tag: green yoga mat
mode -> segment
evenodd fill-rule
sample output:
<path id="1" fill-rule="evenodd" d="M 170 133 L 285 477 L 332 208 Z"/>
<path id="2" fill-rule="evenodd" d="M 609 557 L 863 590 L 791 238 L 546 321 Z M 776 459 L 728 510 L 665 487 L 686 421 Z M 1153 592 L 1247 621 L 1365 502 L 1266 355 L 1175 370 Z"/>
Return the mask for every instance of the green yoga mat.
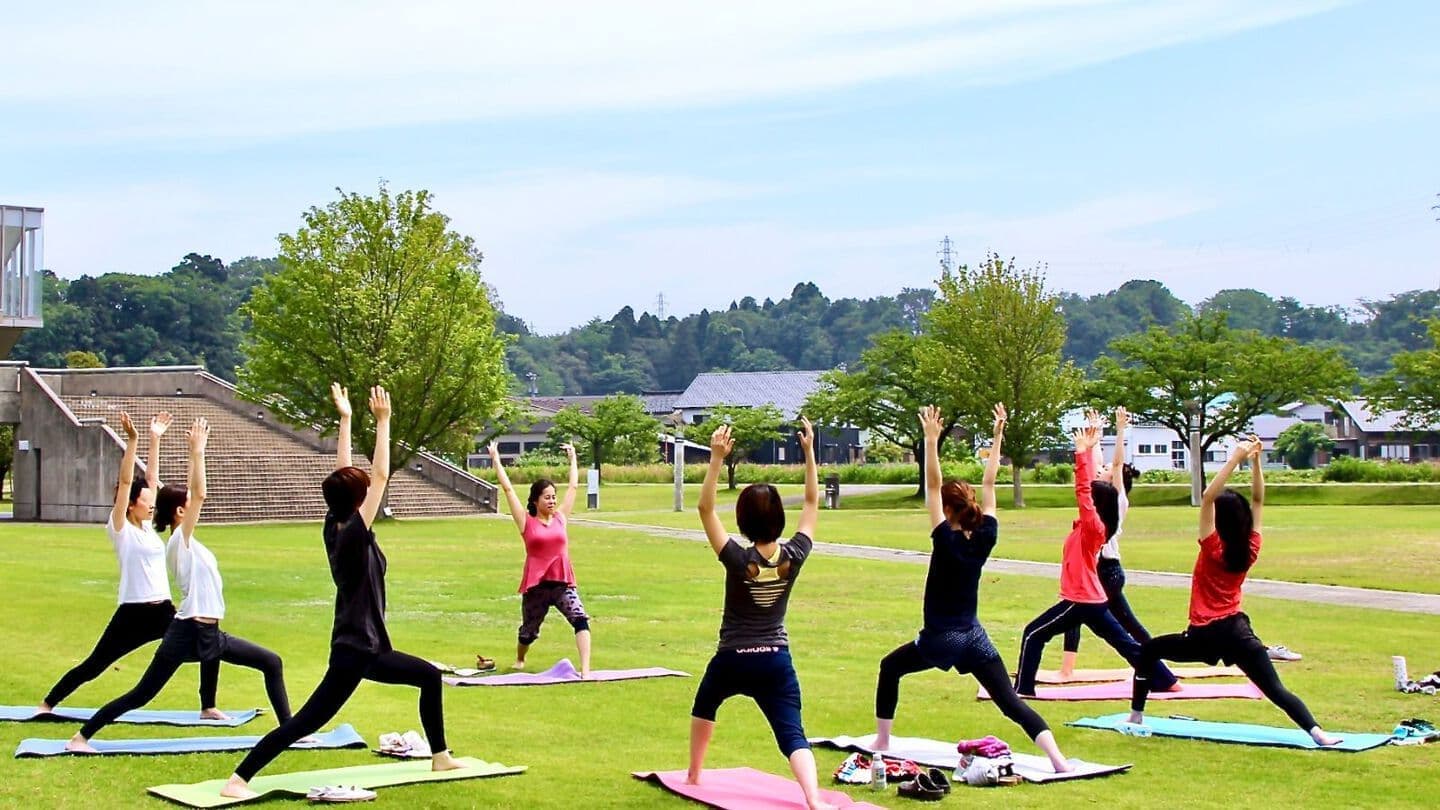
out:
<path id="1" fill-rule="evenodd" d="M 259 794 L 256 800 L 267 798 L 279 793 L 288 793 L 302 798 L 314 786 L 343 784 L 373 789 L 411 783 L 445 781 L 518 774 L 526 770 L 525 766 L 512 767 L 466 757 L 457 759 L 465 766 L 459 769 L 439 772 L 432 771 L 429 760 L 356 766 L 314 771 L 258 776 L 250 782 L 250 787 Z M 217 779 L 198 783 L 161 785 L 148 788 L 149 793 L 189 806 L 200 808 L 222 807 L 252 801 L 222 797 L 219 792 L 227 780 Z"/>

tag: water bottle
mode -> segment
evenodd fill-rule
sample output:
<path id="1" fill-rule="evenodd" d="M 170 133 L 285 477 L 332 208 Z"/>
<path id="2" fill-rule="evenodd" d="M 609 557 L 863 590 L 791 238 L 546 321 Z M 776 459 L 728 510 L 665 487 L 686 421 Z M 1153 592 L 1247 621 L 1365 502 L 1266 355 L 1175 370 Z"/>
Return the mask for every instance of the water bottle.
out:
<path id="1" fill-rule="evenodd" d="M 885 791 L 887 787 L 886 767 L 883 757 L 877 753 L 872 755 L 871 769 L 872 783 L 872 789 L 876 791 Z"/>

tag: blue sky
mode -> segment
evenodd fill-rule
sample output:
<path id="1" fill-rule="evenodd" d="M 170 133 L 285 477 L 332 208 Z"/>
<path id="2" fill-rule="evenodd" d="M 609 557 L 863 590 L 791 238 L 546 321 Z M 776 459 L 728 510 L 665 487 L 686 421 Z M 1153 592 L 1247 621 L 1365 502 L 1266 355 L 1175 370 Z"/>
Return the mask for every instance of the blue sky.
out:
<path id="1" fill-rule="evenodd" d="M 960 261 L 976 261 L 989 250 L 1046 267 L 1053 287 L 1090 294 L 1134 278 L 1156 278 L 1193 303 L 1225 287 L 1254 287 L 1314 304 L 1343 304 L 1440 283 L 1440 142 L 1439 4 L 1429 2 L 1030 0 L 950 2 L 614 3 L 261 2 L 249 3 L 30 4 L 3 39 L 0 201 L 47 208 L 46 264 L 64 277 L 113 271 L 160 273 L 190 250 L 219 256 L 274 255 L 276 234 L 297 228 L 302 210 L 345 190 L 423 187 L 487 255 L 483 270 L 509 311 L 552 333 L 629 305 L 653 311 L 660 292 L 677 315 L 748 296 L 781 298 L 799 281 L 815 281 L 830 297 L 875 295 L 933 283 L 938 239 L 951 235 Z"/>

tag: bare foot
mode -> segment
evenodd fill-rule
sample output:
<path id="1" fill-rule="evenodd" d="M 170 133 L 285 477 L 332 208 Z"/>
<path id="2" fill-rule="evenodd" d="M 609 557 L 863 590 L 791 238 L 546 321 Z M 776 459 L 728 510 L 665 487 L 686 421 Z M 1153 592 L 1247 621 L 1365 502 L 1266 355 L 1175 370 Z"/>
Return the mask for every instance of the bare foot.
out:
<path id="1" fill-rule="evenodd" d="M 588 679 L 590 676 L 590 670 L 582 670 L 580 673 L 580 679 Z"/>
<path id="2" fill-rule="evenodd" d="M 258 797 L 259 794 L 249 788 L 248 783 L 237 775 L 232 775 L 220 791 L 220 795 L 228 798 L 245 799 L 252 799 Z"/>
<path id="3" fill-rule="evenodd" d="M 1343 742 L 1343 738 L 1326 734 L 1323 730 L 1317 728 L 1311 731 L 1312 738 L 1317 745 L 1324 746 L 1333 746 Z"/>
<path id="4" fill-rule="evenodd" d="M 42 702 L 36 707 L 35 716 L 45 715 L 53 712 L 53 708 L 49 703 Z"/>
<path id="5" fill-rule="evenodd" d="M 510 667 L 514 670 L 525 670 L 526 662 L 522 660 L 518 660 Z"/>
<path id="6" fill-rule="evenodd" d="M 78 731 L 65 745 L 65 750 L 69 752 L 76 753 L 94 754 L 98 753 Z"/>
<path id="7" fill-rule="evenodd" d="M 1062 669 L 1062 670 L 1058 672 L 1056 680 L 1062 683 L 1070 682 L 1074 677 L 1073 671 L 1066 671 Z"/>
<path id="8" fill-rule="evenodd" d="M 700 773 L 687 773 L 687 776 L 685 780 L 685 784 L 698 786 L 701 782 L 701 777 Z"/>
<path id="9" fill-rule="evenodd" d="M 810 810 L 838 810 L 838 806 L 829 803 L 822 800 L 816 800 L 818 801 L 809 804 Z"/>
<path id="10" fill-rule="evenodd" d="M 459 769 L 465 766 L 456 760 L 448 750 L 432 754 L 432 771 L 445 771 Z"/>
<path id="11" fill-rule="evenodd" d="M 883 753 L 889 750 L 890 744 L 889 736 L 883 737 L 877 735 L 877 736 L 872 745 L 873 753 Z"/>
<path id="12" fill-rule="evenodd" d="M 227 721 L 233 718 L 217 708 L 211 708 L 203 709 L 200 713 L 201 719 L 220 721 Z"/>
<path id="13" fill-rule="evenodd" d="M 1052 765 L 1055 773 L 1068 773 L 1074 771 L 1075 767 L 1067 760 L 1056 763 L 1052 761 Z"/>
<path id="14" fill-rule="evenodd" d="M 1143 712 L 1132 711 L 1128 717 L 1127 722 L 1136 725 L 1143 725 L 1144 721 Z"/>

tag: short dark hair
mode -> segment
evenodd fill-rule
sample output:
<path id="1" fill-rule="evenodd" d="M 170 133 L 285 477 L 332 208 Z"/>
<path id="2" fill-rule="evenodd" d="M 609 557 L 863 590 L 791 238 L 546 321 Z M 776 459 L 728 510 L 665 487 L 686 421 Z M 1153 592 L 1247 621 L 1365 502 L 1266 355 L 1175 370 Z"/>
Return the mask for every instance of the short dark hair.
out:
<path id="1" fill-rule="evenodd" d="M 555 487 L 554 482 L 546 478 L 541 478 L 532 482 L 527 502 L 527 512 L 532 516 L 537 516 L 537 502 L 546 488 L 551 488 Z"/>
<path id="2" fill-rule="evenodd" d="M 1253 529 L 1253 515 L 1249 501 L 1241 493 L 1226 489 L 1219 494 L 1215 501 L 1215 521 L 1216 531 L 1222 543 L 1222 554 L 1226 569 L 1233 573 L 1247 572 L 1253 564 L 1250 539 Z"/>
<path id="3" fill-rule="evenodd" d="M 781 536 L 786 524 L 786 519 L 784 507 L 781 497 L 775 487 L 769 484 L 752 484 L 743 489 L 736 501 L 736 518 L 740 532 L 753 543 L 772 542 Z"/>
<path id="4" fill-rule="evenodd" d="M 357 467 L 349 466 L 337 469 L 326 477 L 322 483 L 322 490 L 327 507 L 334 516 L 341 519 L 347 518 L 356 511 L 364 500 L 370 485 L 370 478 L 367 472 Z"/>
<path id="5" fill-rule="evenodd" d="M 188 487 L 184 485 L 165 485 L 157 492 L 153 526 L 157 532 L 162 532 L 176 525 L 177 508 L 185 506 L 188 500 Z"/>
<path id="6" fill-rule="evenodd" d="M 942 507 L 949 508 L 953 519 L 960 528 L 968 532 L 979 527 L 983 514 L 975 499 L 973 487 L 965 482 L 956 480 L 945 483 L 941 490 L 941 499 Z"/>
<path id="7" fill-rule="evenodd" d="M 1105 527 L 1106 536 L 1107 540 L 1114 536 L 1119 527 L 1119 504 L 1118 493 L 1115 487 L 1110 483 L 1102 481 L 1094 481 L 1091 486 L 1092 500 L 1101 520 Z"/>

